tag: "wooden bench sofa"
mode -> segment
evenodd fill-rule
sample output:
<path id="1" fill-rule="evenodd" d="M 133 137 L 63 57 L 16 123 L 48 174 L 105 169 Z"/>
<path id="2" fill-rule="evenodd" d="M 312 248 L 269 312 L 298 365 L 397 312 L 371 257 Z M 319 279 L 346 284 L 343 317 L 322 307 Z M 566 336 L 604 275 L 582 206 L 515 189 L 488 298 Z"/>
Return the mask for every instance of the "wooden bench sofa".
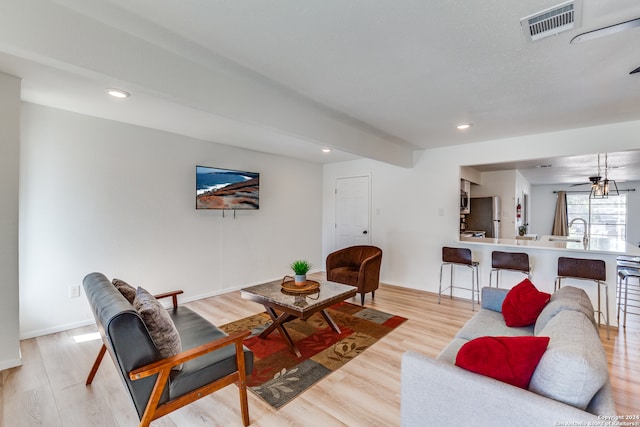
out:
<path id="1" fill-rule="evenodd" d="M 150 422 L 235 382 L 239 388 L 241 412 L 244 425 L 249 425 L 246 379 L 253 369 L 253 355 L 241 342 L 249 335 L 249 331 L 234 334 L 229 336 L 201 316 L 186 307 L 177 306 L 177 297 L 182 290 L 154 296 L 158 298 L 172 298 L 173 307 L 167 310 L 180 336 L 183 351 L 173 357 L 162 358 L 140 314 L 115 286 L 102 273 L 91 273 L 84 278 L 83 283 L 86 295 L 91 306 L 103 344 L 86 381 L 87 386 L 92 383 L 104 355 L 108 351 L 122 379 L 139 417 L 141 426 L 148 426 Z"/>

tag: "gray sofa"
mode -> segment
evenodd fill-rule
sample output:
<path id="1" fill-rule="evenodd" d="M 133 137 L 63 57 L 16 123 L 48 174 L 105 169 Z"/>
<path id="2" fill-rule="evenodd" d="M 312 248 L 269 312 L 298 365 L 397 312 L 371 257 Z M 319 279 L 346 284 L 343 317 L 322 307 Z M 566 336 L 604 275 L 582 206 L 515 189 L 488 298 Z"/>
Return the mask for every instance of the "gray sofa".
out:
<path id="1" fill-rule="evenodd" d="M 583 289 L 567 286 L 554 293 L 533 326 L 525 327 L 507 327 L 501 312 L 502 303 L 509 290 L 493 288 L 482 288 L 482 309 L 469 320 L 436 359 L 411 351 L 403 354 L 401 372 L 401 414 L 402 426 L 525 426 L 538 427 L 577 424 L 561 424 L 602 420 L 598 416 L 616 415 L 606 357 L 595 323 L 592 304 Z M 550 342 L 531 379 L 528 391 L 455 366 L 456 353 L 467 342 L 480 336 L 532 336 L 550 336 Z"/>

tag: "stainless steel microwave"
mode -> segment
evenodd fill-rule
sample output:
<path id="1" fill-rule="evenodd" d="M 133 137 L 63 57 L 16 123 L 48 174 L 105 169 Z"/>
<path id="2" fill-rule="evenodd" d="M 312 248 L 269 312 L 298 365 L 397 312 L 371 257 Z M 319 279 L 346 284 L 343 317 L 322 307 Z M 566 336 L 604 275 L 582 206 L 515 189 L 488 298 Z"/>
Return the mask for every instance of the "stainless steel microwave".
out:
<path id="1" fill-rule="evenodd" d="M 460 194 L 460 213 L 462 214 L 466 214 L 470 213 L 469 204 L 470 204 L 470 200 L 469 193 L 461 189 Z"/>
<path id="2" fill-rule="evenodd" d="M 471 186 L 469 181 L 462 179 L 460 181 L 460 214 L 470 214 L 470 194 Z"/>

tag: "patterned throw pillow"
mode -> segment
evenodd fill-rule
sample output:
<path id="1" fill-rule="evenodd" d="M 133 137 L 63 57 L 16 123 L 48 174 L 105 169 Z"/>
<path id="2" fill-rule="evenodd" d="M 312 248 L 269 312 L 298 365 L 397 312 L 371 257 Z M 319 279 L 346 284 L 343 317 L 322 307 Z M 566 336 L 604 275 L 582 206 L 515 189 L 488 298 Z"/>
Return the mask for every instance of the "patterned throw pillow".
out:
<path id="1" fill-rule="evenodd" d="M 116 287 L 129 303 L 133 304 L 134 299 L 136 295 L 136 289 L 124 281 L 116 278 L 114 278 L 112 282 L 115 287 Z"/>
<path id="2" fill-rule="evenodd" d="M 143 288 L 138 286 L 133 304 L 135 309 L 139 312 L 159 353 L 162 358 L 166 358 L 174 356 L 178 354 L 182 351 L 182 346 L 179 334 L 167 310 L 158 302 L 156 298 Z M 182 366 L 173 368 L 179 370 Z"/>

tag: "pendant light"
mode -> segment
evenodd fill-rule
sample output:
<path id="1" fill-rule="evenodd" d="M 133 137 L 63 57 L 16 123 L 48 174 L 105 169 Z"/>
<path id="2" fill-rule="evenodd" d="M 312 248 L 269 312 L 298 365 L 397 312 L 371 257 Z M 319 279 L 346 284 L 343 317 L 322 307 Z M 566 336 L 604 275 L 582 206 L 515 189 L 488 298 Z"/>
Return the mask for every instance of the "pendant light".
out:
<path id="1" fill-rule="evenodd" d="M 605 156 L 604 165 L 605 167 L 604 180 L 599 180 L 593 183 L 591 188 L 590 197 L 592 199 L 603 199 L 608 198 L 609 195 L 619 195 L 619 191 L 615 180 L 608 180 L 608 157 L 606 152 Z M 600 167 L 600 153 L 598 153 L 598 178 L 600 175 L 601 170 Z"/>

